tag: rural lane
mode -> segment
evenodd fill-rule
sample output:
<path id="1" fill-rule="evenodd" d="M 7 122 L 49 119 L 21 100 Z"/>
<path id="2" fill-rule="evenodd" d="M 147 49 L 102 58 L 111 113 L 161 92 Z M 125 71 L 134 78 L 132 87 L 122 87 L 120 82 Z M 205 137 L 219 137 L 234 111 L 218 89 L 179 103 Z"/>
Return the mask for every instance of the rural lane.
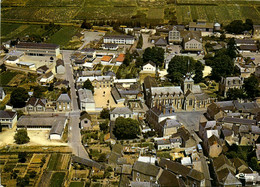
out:
<path id="1" fill-rule="evenodd" d="M 73 77 L 71 62 L 70 57 L 73 51 L 62 50 L 61 53 L 62 51 L 66 72 L 66 78 L 69 82 L 69 86 L 70 86 L 72 110 L 69 114 L 69 138 L 68 136 L 69 141 L 69 145 L 72 149 L 74 154 L 82 158 L 89 159 L 89 156 L 81 142 L 81 137 L 79 125 L 80 121 L 79 119 L 80 117 L 80 112 L 78 104 L 75 86 L 75 81 Z"/>

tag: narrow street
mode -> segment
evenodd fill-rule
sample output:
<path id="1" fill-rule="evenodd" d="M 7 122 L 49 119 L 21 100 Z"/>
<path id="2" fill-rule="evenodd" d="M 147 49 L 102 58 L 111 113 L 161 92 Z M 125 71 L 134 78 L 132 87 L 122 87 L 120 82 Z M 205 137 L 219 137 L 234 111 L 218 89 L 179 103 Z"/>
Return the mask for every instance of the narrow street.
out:
<path id="1" fill-rule="evenodd" d="M 70 90 L 71 94 L 71 98 L 72 110 L 69 114 L 69 138 L 68 136 L 69 141 L 69 145 L 72 149 L 74 154 L 77 156 L 88 159 L 89 157 L 88 153 L 86 151 L 81 142 L 81 137 L 79 125 L 80 121 L 79 119 L 80 115 L 80 110 L 79 110 L 77 98 L 75 86 L 72 70 L 70 58 L 72 51 L 67 51 L 63 50 L 62 52 L 66 70 L 66 78 L 69 82 Z"/>

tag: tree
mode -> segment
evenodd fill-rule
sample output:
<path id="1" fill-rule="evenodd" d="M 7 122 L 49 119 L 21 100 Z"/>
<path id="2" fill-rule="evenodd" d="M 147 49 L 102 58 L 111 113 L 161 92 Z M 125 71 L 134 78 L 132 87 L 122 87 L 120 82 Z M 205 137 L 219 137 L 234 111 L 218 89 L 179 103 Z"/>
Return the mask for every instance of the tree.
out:
<path id="1" fill-rule="evenodd" d="M 84 20 L 81 26 L 81 28 L 90 29 L 92 28 L 92 24 L 88 22 L 85 20 Z"/>
<path id="2" fill-rule="evenodd" d="M 1 64 L 3 65 L 0 65 L 1 72 L 5 72 L 7 69 L 5 64 Z"/>
<path id="3" fill-rule="evenodd" d="M 143 59 L 141 57 L 137 57 L 136 60 L 135 65 L 137 66 L 135 67 L 139 67 L 143 66 Z"/>
<path id="4" fill-rule="evenodd" d="M 202 63 L 198 61 L 195 63 L 195 74 L 194 78 L 193 78 L 195 83 L 199 83 L 203 81 L 203 73 L 204 67 Z"/>
<path id="5" fill-rule="evenodd" d="M 189 71 L 191 71 L 193 70 L 195 65 L 195 61 L 193 58 L 185 56 L 174 56 L 169 63 L 168 68 L 168 77 L 172 83 L 180 84 L 182 80 L 184 75 Z M 199 69 L 199 64 L 197 68 Z M 188 64 L 189 61 L 189 66 Z"/>
<path id="6" fill-rule="evenodd" d="M 106 119 L 106 121 L 99 124 L 99 127 L 101 131 L 106 132 L 107 132 L 108 128 L 108 122 Z"/>
<path id="7" fill-rule="evenodd" d="M 227 100 L 234 100 L 241 99 L 245 98 L 244 90 L 242 89 L 234 88 L 232 88 L 228 90 L 227 93 Z"/>
<path id="8" fill-rule="evenodd" d="M 143 38 L 141 33 L 136 47 L 137 48 L 141 49 L 143 45 Z"/>
<path id="9" fill-rule="evenodd" d="M 19 160 L 18 161 L 22 163 L 25 163 L 26 162 L 26 158 L 27 154 L 26 152 L 19 152 L 18 154 L 18 158 Z"/>
<path id="10" fill-rule="evenodd" d="M 100 116 L 102 119 L 109 119 L 110 115 L 109 113 L 109 109 L 105 108 L 101 111 Z"/>
<path id="11" fill-rule="evenodd" d="M 232 59 L 234 59 L 236 56 L 236 43 L 234 38 L 232 38 L 228 40 L 226 54 Z"/>
<path id="12" fill-rule="evenodd" d="M 33 87 L 33 96 L 37 98 L 42 98 L 43 97 L 43 93 L 47 91 L 47 88 L 42 86 L 37 86 Z"/>
<path id="13" fill-rule="evenodd" d="M 30 140 L 29 136 L 28 138 L 27 130 L 25 129 L 21 129 L 17 130 L 17 131 L 14 137 L 14 139 L 16 144 L 24 144 L 29 142 Z"/>
<path id="14" fill-rule="evenodd" d="M 20 187 L 24 187 L 29 185 L 30 180 L 28 175 L 24 175 L 26 176 L 22 178 L 23 177 L 18 177 L 17 180 L 17 184 L 16 185 Z"/>
<path id="15" fill-rule="evenodd" d="M 125 56 L 123 63 L 124 65 L 129 66 L 133 59 L 133 57 L 131 53 L 127 50 Z"/>
<path id="16" fill-rule="evenodd" d="M 82 88 L 85 89 L 83 88 L 91 90 L 93 94 L 94 92 L 94 87 L 89 79 L 87 79 L 84 83 Z"/>
<path id="17" fill-rule="evenodd" d="M 105 162 L 106 160 L 106 154 L 105 153 L 101 153 L 98 159 L 98 162 Z"/>
<path id="18" fill-rule="evenodd" d="M 224 50 L 220 50 L 216 53 L 215 57 L 211 60 L 210 65 L 212 67 L 212 71 L 211 75 L 212 79 L 217 80 L 215 81 L 220 81 L 221 77 L 224 77 L 231 76 L 233 72 L 234 68 L 234 63 L 232 59 L 227 55 L 227 53 L 226 49 L 222 49 Z"/>
<path id="19" fill-rule="evenodd" d="M 257 77 L 255 75 L 251 75 L 249 78 L 245 79 L 243 87 L 244 88 L 248 98 L 253 99 L 259 96 L 260 95 L 259 84 Z"/>
<path id="20" fill-rule="evenodd" d="M 225 28 L 228 33 L 241 34 L 245 31 L 251 31 L 253 28 L 253 21 L 250 19 L 246 19 L 245 23 L 244 24 L 242 20 L 235 20 L 228 24 Z"/>
<path id="21" fill-rule="evenodd" d="M 139 122 L 130 118 L 128 118 L 118 117 L 115 122 L 115 126 L 113 132 L 117 139 L 133 139 L 137 137 L 140 133 Z"/>
<path id="22" fill-rule="evenodd" d="M 35 178 L 37 173 L 35 172 L 37 171 L 30 171 L 29 174 L 30 179 L 31 178 Z"/>
<path id="23" fill-rule="evenodd" d="M 153 47 L 151 48 L 146 48 L 143 55 L 143 62 L 145 63 L 149 61 L 151 61 L 155 63 L 157 67 L 161 67 L 164 61 L 164 49 L 157 47 Z"/>
<path id="24" fill-rule="evenodd" d="M 10 102 L 14 107 L 15 108 L 20 108 L 24 107 L 26 103 L 25 103 L 28 98 L 29 97 L 27 92 L 26 89 L 22 88 L 23 87 L 19 87 L 14 90 L 13 91 L 11 94 Z"/>

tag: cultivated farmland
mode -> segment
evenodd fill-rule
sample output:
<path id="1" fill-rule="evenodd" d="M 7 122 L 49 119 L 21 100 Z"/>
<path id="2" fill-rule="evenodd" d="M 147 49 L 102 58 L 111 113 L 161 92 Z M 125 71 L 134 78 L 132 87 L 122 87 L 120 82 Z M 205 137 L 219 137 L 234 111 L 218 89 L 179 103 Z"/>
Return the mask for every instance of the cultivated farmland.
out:
<path id="1" fill-rule="evenodd" d="M 252 19 L 256 23 L 260 23 L 259 19 L 260 15 L 259 11 L 260 1 L 238 0 L 168 0 L 98 0 L 76 0 L 72 1 L 66 0 L 29 0 L 25 1 L 17 0 L 4 0 L 2 3 L 2 20 L 16 22 L 22 21 L 35 22 L 46 22 L 69 23 L 81 23 L 82 19 L 95 20 L 100 20 L 104 19 L 109 20 L 117 20 L 122 21 L 132 19 L 132 21 L 144 21 L 148 23 L 151 22 L 164 23 L 170 21 L 176 17 L 179 24 L 186 23 L 195 19 L 206 19 L 211 22 L 215 21 L 226 24 L 235 19 L 240 19 L 244 20 L 248 18 Z M 142 19 L 138 16 L 141 15 Z"/>

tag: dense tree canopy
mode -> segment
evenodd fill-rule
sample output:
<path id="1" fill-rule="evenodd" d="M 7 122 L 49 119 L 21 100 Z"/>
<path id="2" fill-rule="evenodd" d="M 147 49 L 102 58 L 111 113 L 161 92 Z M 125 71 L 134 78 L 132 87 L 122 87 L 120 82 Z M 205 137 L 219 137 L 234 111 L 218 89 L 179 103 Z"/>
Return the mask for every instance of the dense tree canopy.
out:
<path id="1" fill-rule="evenodd" d="M 21 129 L 17 130 L 17 131 L 14 137 L 14 139 L 16 144 L 24 144 L 29 142 L 30 140 L 29 136 L 28 138 L 27 130 L 25 129 Z"/>
<path id="2" fill-rule="evenodd" d="M 195 68 L 195 74 L 194 79 L 193 77 L 195 83 L 199 83 L 203 81 L 203 75 L 204 65 L 199 61 L 198 60 L 195 64 L 194 70 Z"/>
<path id="3" fill-rule="evenodd" d="M 137 137 L 140 133 L 139 122 L 130 118 L 128 118 L 118 117 L 115 122 L 115 126 L 113 132 L 117 139 L 133 139 Z"/>
<path id="4" fill-rule="evenodd" d="M 24 107 L 29 96 L 26 90 L 27 89 L 21 88 L 23 87 L 19 87 L 14 90 L 13 91 L 11 94 L 10 100 L 11 104 L 15 107 L 13 108 L 20 108 Z"/>
<path id="5" fill-rule="evenodd" d="M 94 92 L 94 87 L 89 79 L 87 79 L 84 83 L 82 88 L 85 89 L 83 88 L 91 90 L 93 94 Z"/>
<path id="6" fill-rule="evenodd" d="M 174 56 L 169 63 L 168 70 L 168 78 L 169 78 L 171 82 L 175 83 L 180 84 L 183 78 L 188 72 L 188 71 L 192 72 L 195 68 L 195 64 L 197 63 L 193 58 L 185 56 Z M 198 74 L 199 72 L 200 71 L 204 70 L 199 68 L 204 68 L 202 64 L 198 64 L 200 65 L 196 65 L 197 71 Z M 199 77 L 202 75 L 198 75 L 195 80 L 199 80 Z M 189 66 L 188 64 L 189 61 Z"/>
<path id="7" fill-rule="evenodd" d="M 256 97 L 259 97 L 260 96 L 259 83 L 259 82 L 256 76 L 255 75 L 251 75 L 249 78 L 245 79 L 243 87 L 244 88 L 248 98 L 253 99 Z"/>
<path id="8" fill-rule="evenodd" d="M 227 93 L 227 100 L 231 100 L 244 99 L 246 97 L 244 91 L 244 89 L 232 88 L 228 90 Z"/>
<path id="9" fill-rule="evenodd" d="M 143 55 L 143 63 L 145 63 L 149 61 L 151 61 L 155 63 L 157 67 L 158 65 L 160 68 L 163 64 L 164 60 L 164 49 L 156 47 L 151 47 L 153 48 L 146 48 Z"/>
<path id="10" fill-rule="evenodd" d="M 253 21 L 250 19 L 246 19 L 245 23 L 244 24 L 242 20 L 235 20 L 228 24 L 225 28 L 228 33 L 241 34 L 245 31 L 251 31 L 253 28 Z"/>
<path id="11" fill-rule="evenodd" d="M 123 62 L 124 65 L 129 66 L 133 59 L 133 58 L 132 54 L 128 51 L 126 51 L 125 58 Z"/>
<path id="12" fill-rule="evenodd" d="M 102 119 L 109 119 L 110 115 L 109 113 L 109 109 L 105 108 L 101 111 L 100 116 Z"/>
<path id="13" fill-rule="evenodd" d="M 212 70 L 211 74 L 211 78 L 217 81 L 219 81 L 221 80 L 221 76 L 225 77 L 230 76 L 233 74 L 234 67 L 234 63 L 233 61 L 227 53 L 227 49 L 222 49 L 217 52 L 216 53 L 214 57 L 209 57 L 211 58 L 206 59 L 206 64 L 210 66 L 211 66 Z"/>

